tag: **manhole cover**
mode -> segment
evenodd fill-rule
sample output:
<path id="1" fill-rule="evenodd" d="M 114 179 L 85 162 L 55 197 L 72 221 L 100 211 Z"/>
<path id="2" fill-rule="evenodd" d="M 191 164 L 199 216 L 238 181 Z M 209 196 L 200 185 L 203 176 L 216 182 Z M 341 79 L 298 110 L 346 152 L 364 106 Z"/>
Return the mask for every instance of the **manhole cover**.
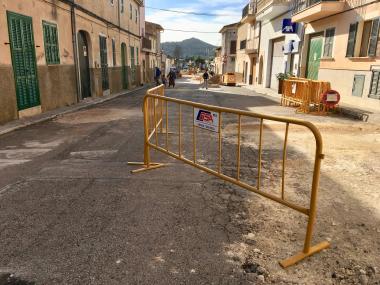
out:
<path id="1" fill-rule="evenodd" d="M 6 274 L 0 274 L 0 285 L 35 285 L 35 282 L 34 282 L 23 280 L 13 275 L 13 274 L 8 273 Z"/>

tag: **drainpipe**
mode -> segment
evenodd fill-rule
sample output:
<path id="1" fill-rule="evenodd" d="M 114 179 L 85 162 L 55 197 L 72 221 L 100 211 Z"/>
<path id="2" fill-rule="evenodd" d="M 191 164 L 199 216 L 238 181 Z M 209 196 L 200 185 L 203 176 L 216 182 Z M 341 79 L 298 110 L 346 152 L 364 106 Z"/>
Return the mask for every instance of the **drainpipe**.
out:
<path id="1" fill-rule="evenodd" d="M 301 75 L 301 68 L 304 52 L 303 54 L 303 49 L 305 38 L 305 26 L 308 24 L 304 23 L 303 22 L 302 29 L 300 37 L 300 43 L 298 48 L 299 52 L 299 59 L 297 73 L 297 77 L 300 77 Z"/>
<path id="2" fill-rule="evenodd" d="M 71 0 L 71 17 L 72 37 L 73 46 L 74 60 L 75 72 L 76 76 L 77 96 L 77 103 L 79 103 L 81 99 L 81 92 L 80 79 L 79 62 L 78 58 L 77 41 L 76 26 L 75 7 L 75 0 Z"/>

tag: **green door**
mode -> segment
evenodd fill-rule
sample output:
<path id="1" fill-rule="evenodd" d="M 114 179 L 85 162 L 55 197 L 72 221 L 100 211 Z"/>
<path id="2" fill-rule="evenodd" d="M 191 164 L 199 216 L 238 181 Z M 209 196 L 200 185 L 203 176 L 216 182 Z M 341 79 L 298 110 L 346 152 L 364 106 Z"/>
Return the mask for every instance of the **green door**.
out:
<path id="1" fill-rule="evenodd" d="M 306 77 L 310 79 L 316 80 L 318 79 L 318 75 L 322 50 L 323 38 L 320 34 L 316 36 L 312 36 L 310 39 L 309 44 L 308 55 L 307 68 Z"/>
<path id="2" fill-rule="evenodd" d="M 8 11 L 7 13 L 10 44 L 13 68 L 14 72 L 16 91 L 18 110 L 22 110 L 40 105 L 40 98 L 37 73 L 36 59 L 33 32 L 32 18 L 11 12 Z"/>
<path id="3" fill-rule="evenodd" d="M 107 42 L 106 37 L 101 36 L 99 37 L 100 47 L 100 55 L 101 67 L 102 85 L 102 89 L 104 90 L 108 90 L 109 88 L 109 81 L 108 70 L 107 51 Z"/>
<path id="4" fill-rule="evenodd" d="M 131 65 L 131 78 L 132 84 L 136 84 L 136 71 L 135 60 L 135 56 L 134 47 L 130 47 L 130 51 Z"/>
<path id="5" fill-rule="evenodd" d="M 125 43 L 122 43 L 121 48 L 121 54 L 122 72 L 122 77 L 123 89 L 127 89 L 128 87 L 128 81 L 127 64 L 126 54 L 127 52 L 127 48 Z"/>

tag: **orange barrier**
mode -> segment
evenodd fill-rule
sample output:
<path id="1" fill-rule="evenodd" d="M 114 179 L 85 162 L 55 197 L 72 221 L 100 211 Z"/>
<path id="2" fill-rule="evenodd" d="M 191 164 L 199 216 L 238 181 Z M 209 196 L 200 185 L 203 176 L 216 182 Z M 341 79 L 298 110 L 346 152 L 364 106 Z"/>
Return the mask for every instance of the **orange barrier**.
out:
<path id="1" fill-rule="evenodd" d="M 314 110 L 319 113 L 324 110 L 321 106 L 321 95 L 325 92 L 331 89 L 329 82 L 323 81 L 319 81 L 311 80 L 303 78 L 299 78 L 291 77 L 291 78 L 284 80 L 281 101 L 281 106 L 295 106 L 299 107 L 297 111 L 305 113 L 309 113 L 311 109 L 315 109 Z"/>

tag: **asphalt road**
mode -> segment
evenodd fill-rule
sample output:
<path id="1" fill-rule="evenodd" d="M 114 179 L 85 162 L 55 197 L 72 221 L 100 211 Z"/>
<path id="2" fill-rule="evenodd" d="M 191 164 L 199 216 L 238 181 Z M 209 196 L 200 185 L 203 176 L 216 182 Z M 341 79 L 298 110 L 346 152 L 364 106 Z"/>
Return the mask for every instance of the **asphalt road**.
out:
<path id="1" fill-rule="evenodd" d="M 152 161 L 166 163 L 166 167 L 133 175 L 129 172 L 135 168 L 126 162 L 143 160 L 143 119 L 141 109 L 145 90 L 137 91 L 89 108 L 59 117 L 53 120 L 24 128 L 0 137 L 0 285 L 110 284 L 344 284 L 379 284 L 379 239 L 377 191 L 378 171 L 378 122 L 368 123 L 353 121 L 340 116 L 320 116 L 296 113 L 293 108 L 280 107 L 278 99 L 255 93 L 244 88 L 225 87 L 206 91 L 188 79 L 179 81 L 175 89 L 166 89 L 166 96 L 269 114 L 294 117 L 312 121 L 320 128 L 326 145 L 319 192 L 318 215 L 313 243 L 329 239 L 332 247 L 284 271 L 277 263 L 301 250 L 305 233 L 306 219 L 298 213 L 227 183 L 163 154 L 152 151 Z M 286 198 L 308 206 L 315 142 L 307 131 L 291 126 L 287 153 Z M 264 126 L 261 190 L 279 194 L 281 186 L 281 167 L 284 126 L 267 121 Z M 259 129 L 258 120 L 242 119 L 241 178 L 254 185 L 257 173 Z M 236 175 L 236 146 L 237 116 L 222 114 L 222 172 L 232 176 Z M 218 133 L 197 129 L 197 161 L 213 170 L 218 168 Z M 192 160 L 193 109 L 182 107 L 182 154 Z M 179 150 L 178 105 L 169 103 L 169 149 L 175 152 Z M 166 136 L 158 135 L 158 144 L 166 146 Z"/>
<path id="2" fill-rule="evenodd" d="M 0 137 L 0 275 L 10 273 L 23 280 L 39 284 L 252 284 L 241 267 L 241 263 L 226 254 L 226 246 L 241 242 L 242 235 L 248 233 L 248 225 L 244 222 L 246 194 L 217 179 L 163 155 L 153 155 L 154 160 L 170 163 L 165 168 L 135 175 L 129 174 L 133 167 L 127 165 L 127 161 L 141 161 L 143 153 L 143 125 L 141 107 L 144 91 L 138 91 L 97 106 L 19 130 Z M 219 105 L 235 107 L 243 106 L 249 101 L 251 106 L 278 104 L 268 98 L 243 96 L 239 102 L 232 94 L 221 94 L 199 90 L 197 85 L 179 83 L 176 89 L 168 91 L 168 95 Z M 199 157 L 214 156 L 206 142 L 203 150 L 199 150 Z"/>

